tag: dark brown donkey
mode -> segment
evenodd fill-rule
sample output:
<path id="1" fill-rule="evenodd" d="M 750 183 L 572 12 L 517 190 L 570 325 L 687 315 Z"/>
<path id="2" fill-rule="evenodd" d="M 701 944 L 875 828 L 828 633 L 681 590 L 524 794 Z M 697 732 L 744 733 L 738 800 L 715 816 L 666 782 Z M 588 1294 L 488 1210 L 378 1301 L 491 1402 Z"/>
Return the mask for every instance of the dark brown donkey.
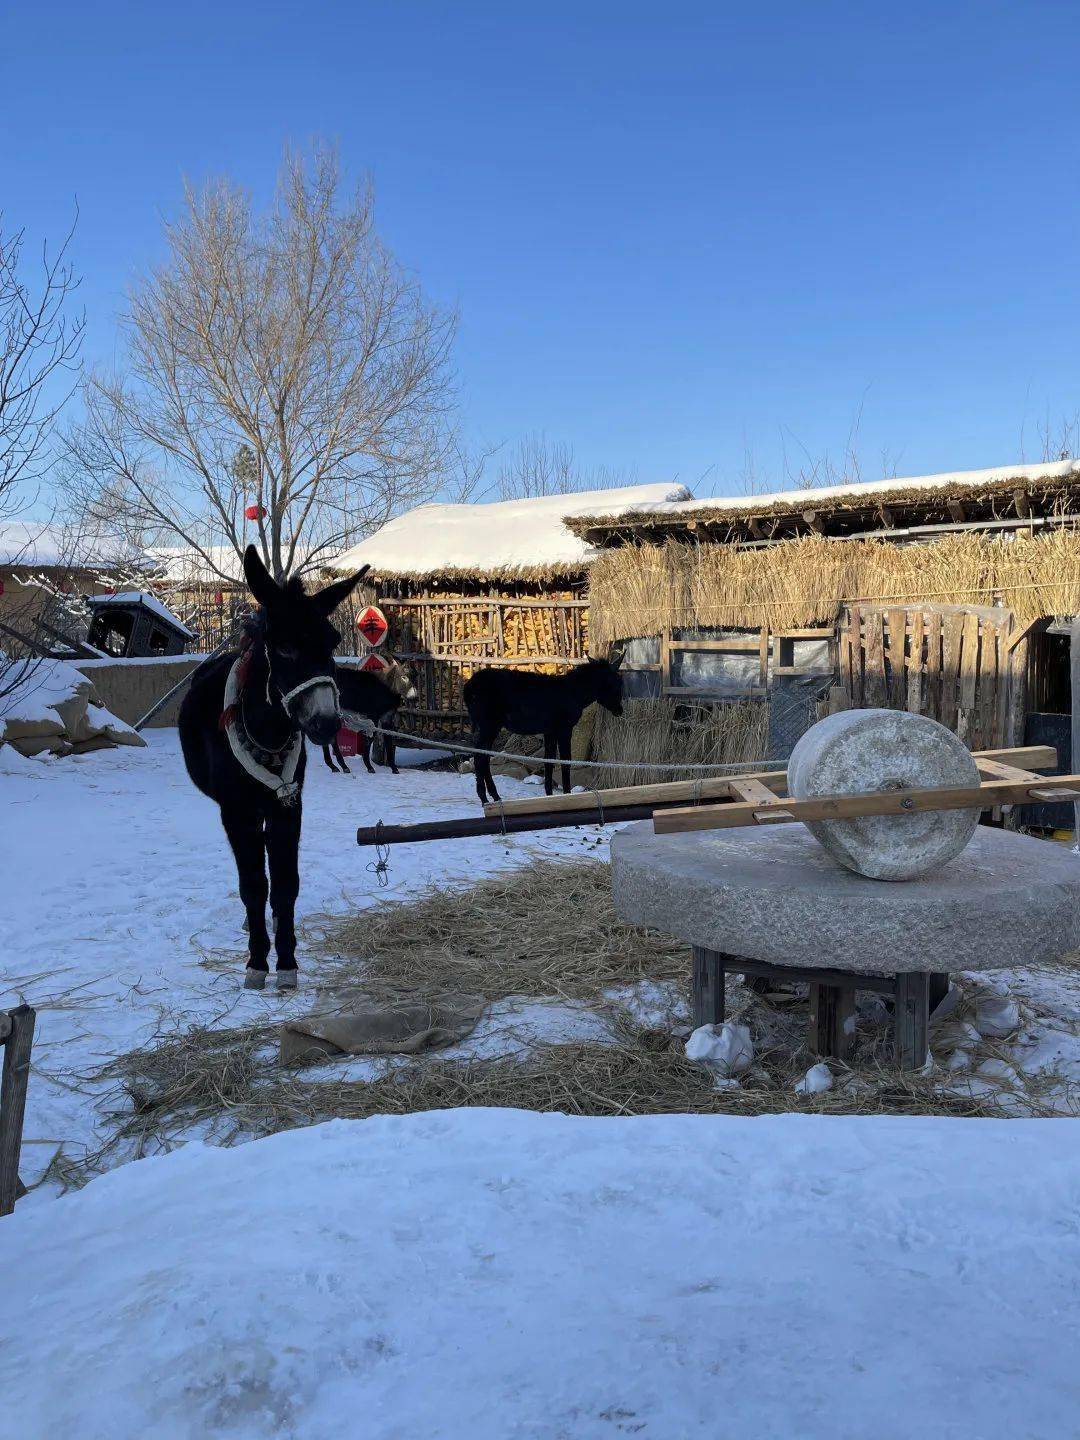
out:
<path id="1" fill-rule="evenodd" d="M 219 805 L 222 823 L 234 855 L 248 927 L 247 988 L 262 989 L 267 976 L 270 945 L 265 909 L 268 896 L 275 926 L 276 982 L 279 991 L 297 987 L 294 911 L 299 886 L 298 853 L 301 830 L 301 798 L 306 762 L 304 737 L 322 746 L 334 737 L 341 725 L 334 654 L 341 637 L 329 619 L 369 568 L 308 596 L 297 578 L 279 586 L 270 576 L 253 545 L 244 553 L 244 576 L 261 609 L 246 628 L 241 647 L 204 664 L 194 676 L 179 715 L 179 731 L 186 767 L 195 785 Z"/>

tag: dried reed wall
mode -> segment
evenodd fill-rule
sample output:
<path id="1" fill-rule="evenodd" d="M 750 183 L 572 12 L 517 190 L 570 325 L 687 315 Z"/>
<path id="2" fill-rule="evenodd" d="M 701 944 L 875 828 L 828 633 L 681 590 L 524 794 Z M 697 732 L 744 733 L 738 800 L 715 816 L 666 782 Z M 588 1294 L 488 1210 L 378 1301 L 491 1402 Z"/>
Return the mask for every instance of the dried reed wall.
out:
<path id="1" fill-rule="evenodd" d="M 590 569 L 590 630 L 595 646 L 684 626 L 748 627 L 781 630 L 834 621 L 841 603 L 933 600 L 942 604 L 991 604 L 998 600 L 1013 611 L 1019 626 L 1039 618 L 1080 613 L 1080 531 L 1062 528 L 1030 536 L 997 537 L 976 533 L 948 536 L 929 544 L 898 544 L 879 540 L 855 541 L 810 536 L 757 549 L 739 549 L 721 544 L 669 542 L 663 545 L 631 545 L 604 551 Z"/>

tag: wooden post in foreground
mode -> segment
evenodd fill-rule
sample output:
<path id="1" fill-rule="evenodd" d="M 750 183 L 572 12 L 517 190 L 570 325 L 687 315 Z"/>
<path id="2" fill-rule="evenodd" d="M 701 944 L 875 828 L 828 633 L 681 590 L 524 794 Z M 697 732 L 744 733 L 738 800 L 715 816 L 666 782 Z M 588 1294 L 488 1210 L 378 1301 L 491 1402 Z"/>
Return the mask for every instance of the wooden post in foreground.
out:
<path id="1" fill-rule="evenodd" d="M 19 1180 L 19 1166 L 26 1095 L 35 1022 L 35 1010 L 24 1004 L 0 1017 L 0 1028 L 3 1032 L 4 1054 L 0 1092 L 0 1216 L 10 1215 L 20 1194 L 24 1193 Z"/>

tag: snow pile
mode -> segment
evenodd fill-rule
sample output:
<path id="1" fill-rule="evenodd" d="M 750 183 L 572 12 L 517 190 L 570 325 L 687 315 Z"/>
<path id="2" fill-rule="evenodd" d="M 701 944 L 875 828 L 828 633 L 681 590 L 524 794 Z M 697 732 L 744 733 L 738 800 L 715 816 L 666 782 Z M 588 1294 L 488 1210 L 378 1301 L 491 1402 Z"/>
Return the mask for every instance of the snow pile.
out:
<path id="1" fill-rule="evenodd" d="M 746 1071 L 753 1062 L 754 1052 L 749 1027 L 739 1024 L 726 1023 L 703 1025 L 694 1030 L 686 1042 L 685 1052 L 688 1059 L 701 1062 L 714 1067 L 722 1078 L 729 1078 Z"/>
<path id="2" fill-rule="evenodd" d="M 821 1062 L 810 1067 L 802 1078 L 795 1086 L 796 1093 L 805 1094 L 817 1094 L 824 1093 L 832 1089 L 835 1080 L 827 1063 Z"/>
<path id="3" fill-rule="evenodd" d="M 451 571 L 497 575 L 533 567 L 583 569 L 595 555 L 593 548 L 566 529 L 563 521 L 576 516 L 596 515 L 611 518 L 652 506 L 690 500 L 690 492 L 681 484 L 666 483 L 634 486 L 617 489 L 479 504 L 433 504 L 421 506 L 393 520 L 369 538 L 339 555 L 331 568 L 346 573 L 368 563 L 377 575 L 441 573 Z"/>
<path id="4" fill-rule="evenodd" d="M 25 756 L 78 753 L 120 745 L 144 746 L 145 740 L 130 726 L 101 706 L 90 679 L 65 661 L 47 659 L 5 662 L 0 654 L 0 670 L 4 671 L 0 697 L 0 747 L 11 746 Z"/>
<path id="5" fill-rule="evenodd" d="M 676 1116 L 605 1120 L 475 1109 L 320 1125 L 225 1151 L 197 1146 L 125 1167 L 66 1200 L 3 1221 L 11 1255 L 0 1316 L 0 1390 L 21 1436 L 121 1440 L 150 1436 L 312 1440 L 335 1434 L 481 1440 L 741 1435 L 762 1437 L 1061 1436 L 1073 1433 L 1078 1402 L 1074 1338 L 1080 1322 L 1080 1234 L 1065 1221 L 1080 1205 L 1080 1122 Z"/>

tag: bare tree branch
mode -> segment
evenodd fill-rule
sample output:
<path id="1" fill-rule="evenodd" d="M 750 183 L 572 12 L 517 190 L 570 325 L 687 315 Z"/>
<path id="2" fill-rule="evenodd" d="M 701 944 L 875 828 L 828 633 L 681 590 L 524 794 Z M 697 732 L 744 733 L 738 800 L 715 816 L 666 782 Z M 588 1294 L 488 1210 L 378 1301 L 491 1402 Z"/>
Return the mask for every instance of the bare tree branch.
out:
<path id="1" fill-rule="evenodd" d="M 534 434 L 520 441 L 500 467 L 497 482 L 498 493 L 501 499 L 529 498 L 615 488 L 633 483 L 633 479 L 605 466 L 584 470 L 576 464 L 573 447 L 563 442 L 549 442 L 544 434 Z"/>
<path id="2" fill-rule="evenodd" d="M 77 382 L 78 360 L 85 328 L 85 313 L 71 314 L 69 301 L 80 283 L 68 255 L 78 217 L 77 209 L 74 222 L 55 254 L 44 243 L 36 281 L 28 275 L 30 267 L 24 257 L 25 231 L 5 234 L 0 214 L 0 520 L 17 512 L 25 502 L 27 486 L 41 478 L 49 463 L 47 442 L 57 416 Z"/>
<path id="3" fill-rule="evenodd" d="M 403 271 L 375 232 L 371 187 L 343 195 L 335 155 L 317 148 L 309 161 L 286 154 L 274 204 L 256 214 L 247 195 L 227 180 L 185 191 L 181 217 L 164 227 L 169 258 L 133 289 L 126 314 L 127 364 L 122 376 L 93 371 L 84 385 L 86 421 L 70 436 L 65 476 L 68 493 L 91 514 L 137 532 L 140 539 L 190 546 L 213 574 L 225 575 L 251 540 L 277 578 L 310 569 L 435 491 L 450 444 L 453 393 L 449 356 L 457 319 L 427 302 L 415 278 Z"/>

